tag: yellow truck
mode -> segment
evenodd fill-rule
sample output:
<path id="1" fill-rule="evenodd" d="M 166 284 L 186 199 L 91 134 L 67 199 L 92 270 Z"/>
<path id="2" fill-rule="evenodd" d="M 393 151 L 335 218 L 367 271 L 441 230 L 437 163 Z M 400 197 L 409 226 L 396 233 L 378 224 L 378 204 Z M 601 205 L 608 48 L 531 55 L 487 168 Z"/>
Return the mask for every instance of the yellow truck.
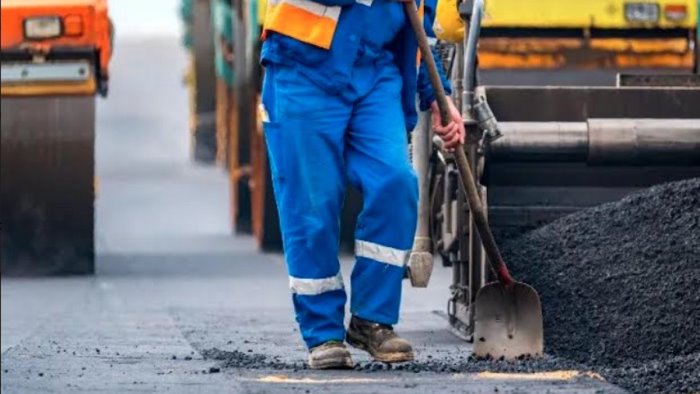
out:
<path id="1" fill-rule="evenodd" d="M 0 5 L 2 33 L 0 53 L 1 69 L 1 174 L 0 178 L 1 270 L 3 275 L 88 274 L 94 272 L 94 199 L 96 183 L 94 173 L 95 95 L 107 95 L 113 34 L 106 0 L 3 0 Z"/>
<path id="2" fill-rule="evenodd" d="M 689 71 L 697 67 L 698 49 L 698 0 L 667 0 L 645 1 L 611 0 L 529 0 L 487 0 L 479 52 L 479 61 L 481 69 L 552 69 L 565 68 L 588 69 L 632 69 L 659 68 Z M 440 0 L 435 28 L 438 37 L 446 41 L 457 42 L 462 40 L 464 30 L 456 0 Z"/>

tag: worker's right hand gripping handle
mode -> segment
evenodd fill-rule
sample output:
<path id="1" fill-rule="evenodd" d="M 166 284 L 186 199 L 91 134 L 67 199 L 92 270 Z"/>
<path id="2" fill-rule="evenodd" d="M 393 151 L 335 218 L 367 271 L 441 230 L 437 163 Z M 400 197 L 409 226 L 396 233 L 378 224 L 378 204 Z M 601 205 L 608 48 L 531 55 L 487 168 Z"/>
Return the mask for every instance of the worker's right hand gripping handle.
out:
<path id="1" fill-rule="evenodd" d="M 510 287 L 514 282 L 501 255 L 487 221 L 486 214 L 481 201 L 470 164 L 462 144 L 455 148 L 455 156 L 471 212 L 489 261 L 499 280 L 505 287 Z M 434 59 L 414 1 L 408 1 L 404 3 L 409 21 L 416 35 L 421 56 L 426 66 L 440 112 L 441 123 L 444 127 L 450 123 L 449 107 L 446 94 L 438 73 Z"/>

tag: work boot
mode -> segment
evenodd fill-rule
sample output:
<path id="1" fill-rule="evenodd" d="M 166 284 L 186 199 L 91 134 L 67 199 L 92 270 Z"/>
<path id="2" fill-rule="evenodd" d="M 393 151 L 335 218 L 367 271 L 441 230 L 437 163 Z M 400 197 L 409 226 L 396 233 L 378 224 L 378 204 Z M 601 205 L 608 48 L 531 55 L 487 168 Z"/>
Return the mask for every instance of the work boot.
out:
<path id="1" fill-rule="evenodd" d="M 394 331 L 392 326 L 369 321 L 353 316 L 346 334 L 346 340 L 348 344 L 359 349 L 367 351 L 375 360 L 388 363 L 412 361 L 414 358 L 412 347 L 408 341 L 398 336 Z"/>
<path id="2" fill-rule="evenodd" d="M 341 369 L 352 368 L 354 365 L 349 352 L 343 343 L 339 341 L 328 341 L 311 349 L 308 360 L 309 367 L 313 369 Z"/>

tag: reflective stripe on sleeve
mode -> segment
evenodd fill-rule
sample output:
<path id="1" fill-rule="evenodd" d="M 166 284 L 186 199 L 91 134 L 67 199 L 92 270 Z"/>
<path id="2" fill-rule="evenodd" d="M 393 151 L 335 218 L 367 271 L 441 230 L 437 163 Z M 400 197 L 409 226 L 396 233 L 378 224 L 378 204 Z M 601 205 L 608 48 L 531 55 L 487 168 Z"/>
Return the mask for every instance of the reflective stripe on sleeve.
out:
<path id="1" fill-rule="evenodd" d="M 366 241 L 357 240 L 356 243 L 355 252 L 357 257 L 363 257 L 375 260 L 384 263 L 400 267 L 404 267 L 405 265 L 410 251 L 397 249 Z"/>
<path id="2" fill-rule="evenodd" d="M 331 277 L 316 279 L 303 279 L 290 276 L 289 279 L 291 292 L 299 295 L 316 295 L 335 290 L 339 290 L 344 288 L 342 276 L 340 272 L 336 275 Z"/>

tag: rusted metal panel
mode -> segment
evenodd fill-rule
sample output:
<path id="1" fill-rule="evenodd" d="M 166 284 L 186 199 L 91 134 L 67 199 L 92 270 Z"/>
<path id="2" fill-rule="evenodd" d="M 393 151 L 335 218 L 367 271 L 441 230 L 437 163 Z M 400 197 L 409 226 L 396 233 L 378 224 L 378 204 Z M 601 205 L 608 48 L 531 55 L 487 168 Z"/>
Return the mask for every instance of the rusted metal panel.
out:
<path id="1" fill-rule="evenodd" d="M 575 37 L 484 37 L 480 42 L 480 50 L 514 54 L 545 53 L 560 53 L 565 54 L 570 51 L 586 50 L 597 51 L 603 51 L 615 53 L 643 54 L 664 53 L 685 54 L 689 52 L 691 43 L 687 37 L 679 38 L 597 38 Z"/>
<path id="2" fill-rule="evenodd" d="M 225 80 L 219 77 L 216 82 L 216 161 L 218 165 L 224 168 L 228 167 L 229 156 L 228 141 L 232 131 L 230 122 L 232 101 L 230 89 Z"/>
<path id="3" fill-rule="evenodd" d="M 691 71 L 696 58 L 690 53 L 682 54 L 668 53 L 642 54 L 619 53 L 587 50 L 565 53 L 506 53 L 483 50 L 479 53 L 481 69 L 559 69 L 566 68 L 584 70 L 596 70 L 602 68 L 608 69 L 659 68 L 667 68 Z"/>
<path id="4" fill-rule="evenodd" d="M 22 84 L 10 85 L 2 85 L 0 92 L 3 96 L 45 96 L 68 95 L 93 95 L 97 90 L 97 85 L 95 79 L 88 79 L 82 82 L 66 83 L 57 83 L 53 82 L 49 83 Z"/>
<path id="5" fill-rule="evenodd" d="M 687 119 L 700 118 L 700 102 L 700 89 L 678 88 L 657 88 L 571 87 L 504 87 L 494 86 L 485 88 L 488 101 L 498 120 L 508 122 L 582 122 L 592 118 L 626 118 Z"/>
<path id="6" fill-rule="evenodd" d="M 251 163 L 251 175 L 249 183 L 251 194 L 252 226 L 252 233 L 257 240 L 259 245 L 264 245 L 265 215 L 273 212 L 266 212 L 266 205 L 265 201 L 267 189 L 273 186 L 267 182 L 269 178 L 268 173 L 267 154 L 264 137 L 262 131 L 262 125 L 258 121 L 258 126 L 252 136 L 251 141 L 251 150 L 253 153 Z M 273 210 L 276 211 L 276 206 Z"/>
<path id="7" fill-rule="evenodd" d="M 3 97 L 1 101 L 1 129 L 0 182 L 2 191 L 0 199 L 1 245 L 1 267 L 3 275 L 89 274 L 94 271 L 93 227 L 94 186 L 94 150 L 95 98 L 91 96 L 65 97 Z"/>
<path id="8" fill-rule="evenodd" d="M 241 111 L 253 109 L 254 105 L 246 105 L 238 101 L 246 98 L 231 93 L 229 104 L 228 120 L 229 126 L 228 147 L 227 152 L 230 188 L 231 210 L 231 223 L 233 231 L 239 233 L 251 233 L 251 182 L 254 182 L 251 178 L 251 162 L 242 160 L 241 151 L 247 152 L 252 147 L 245 145 L 249 141 L 254 130 L 241 129 L 239 118 Z"/>
<path id="9" fill-rule="evenodd" d="M 246 11 L 248 2 L 243 0 L 233 2 L 232 23 L 234 31 L 233 53 L 237 54 L 233 59 L 233 65 L 235 77 L 233 81 L 233 100 L 236 106 L 235 112 L 236 116 L 233 126 L 236 135 L 235 139 L 230 146 L 232 151 L 231 155 L 236 158 L 236 163 L 232 163 L 232 173 L 231 177 L 233 217 L 233 225 L 236 233 L 252 233 L 251 190 L 249 186 L 250 181 L 253 135 L 257 128 L 257 96 L 260 85 L 256 76 L 259 65 L 256 51 L 252 47 L 250 24 L 254 22 Z"/>
<path id="10" fill-rule="evenodd" d="M 480 40 L 479 61 L 481 69 L 550 69 L 569 68 L 587 70 L 593 70 L 603 68 L 623 69 L 638 68 L 665 68 L 691 71 L 695 62 L 695 56 L 692 50 L 692 42 L 687 37 L 651 38 L 632 38 L 618 37 L 608 38 L 570 37 L 507 37 L 498 36 L 496 37 L 485 37 Z"/>

